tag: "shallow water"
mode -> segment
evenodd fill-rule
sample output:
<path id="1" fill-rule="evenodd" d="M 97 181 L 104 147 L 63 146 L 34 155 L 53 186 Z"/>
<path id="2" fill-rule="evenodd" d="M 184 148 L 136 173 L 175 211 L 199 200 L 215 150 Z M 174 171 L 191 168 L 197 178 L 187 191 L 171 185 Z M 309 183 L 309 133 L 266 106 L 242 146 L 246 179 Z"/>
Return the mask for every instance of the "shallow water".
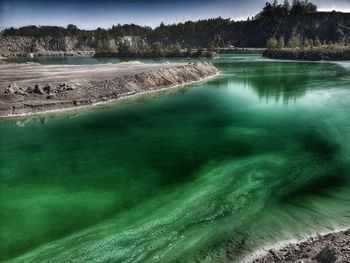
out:
<path id="1" fill-rule="evenodd" d="M 122 262 L 192 262 L 196 260 L 207 262 L 237 261 L 260 246 L 291 238 L 298 238 L 319 232 L 350 226 L 350 144 L 350 68 L 343 64 L 274 61 L 264 59 L 257 55 L 230 55 L 214 60 L 222 74 L 206 82 L 169 91 L 140 96 L 128 101 L 86 111 L 0 121 L 0 260 L 32 262 Z M 71 58 L 71 64 L 97 63 L 88 58 Z"/>

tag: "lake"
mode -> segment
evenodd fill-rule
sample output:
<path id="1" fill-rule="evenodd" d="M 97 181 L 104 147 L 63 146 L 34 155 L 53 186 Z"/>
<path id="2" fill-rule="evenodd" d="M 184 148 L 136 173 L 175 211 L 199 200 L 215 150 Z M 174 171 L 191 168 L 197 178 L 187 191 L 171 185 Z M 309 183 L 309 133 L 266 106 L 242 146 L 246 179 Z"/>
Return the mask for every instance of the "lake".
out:
<path id="1" fill-rule="evenodd" d="M 228 54 L 212 61 L 221 72 L 217 77 L 196 84 L 136 97 L 115 103 L 83 110 L 13 119 L 0 120 L 0 260 L 12 262 L 179 262 L 214 262 L 237 261 L 262 246 L 289 239 L 305 237 L 317 233 L 350 227 L 350 63 L 329 63 L 278 61 L 265 59 L 258 55 Z M 116 59 L 68 58 L 35 58 L 35 62 L 79 64 L 121 62 Z M 143 60 L 147 63 L 167 60 Z"/>

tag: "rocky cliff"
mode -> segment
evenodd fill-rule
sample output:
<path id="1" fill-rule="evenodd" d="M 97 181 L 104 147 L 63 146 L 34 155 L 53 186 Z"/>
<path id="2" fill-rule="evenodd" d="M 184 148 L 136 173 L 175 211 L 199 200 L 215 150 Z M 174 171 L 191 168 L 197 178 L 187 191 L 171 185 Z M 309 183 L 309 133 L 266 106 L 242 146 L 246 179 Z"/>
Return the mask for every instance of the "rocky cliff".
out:
<path id="1" fill-rule="evenodd" d="M 37 38 L 35 37 L 16 36 L 12 37 L 0 37 L 0 54 L 6 57 L 21 56 L 32 54 L 38 54 L 47 55 L 64 53 L 67 54 L 76 52 L 80 52 L 88 54 L 94 52 L 93 42 L 88 40 L 84 42 L 78 41 L 77 37 L 69 37 L 55 38 L 50 36 Z"/>
<path id="2" fill-rule="evenodd" d="M 117 50 L 122 45 L 127 45 L 134 48 L 140 48 L 147 42 L 144 38 L 137 36 L 129 36 L 107 39 L 99 39 L 95 37 L 82 38 L 74 36 L 57 37 L 49 36 L 42 37 L 20 36 L 2 36 L 0 39 L 0 56 L 11 58 L 18 56 L 58 56 L 71 55 L 82 56 L 86 55 L 89 56 L 94 55 L 96 51 L 100 50 L 113 51 Z"/>

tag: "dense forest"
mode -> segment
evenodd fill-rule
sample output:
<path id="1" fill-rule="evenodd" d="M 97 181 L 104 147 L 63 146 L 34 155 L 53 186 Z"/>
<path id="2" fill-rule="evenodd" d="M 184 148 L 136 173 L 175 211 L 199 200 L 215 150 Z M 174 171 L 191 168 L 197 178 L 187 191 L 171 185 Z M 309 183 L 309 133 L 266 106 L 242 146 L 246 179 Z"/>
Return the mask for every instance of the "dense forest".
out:
<path id="1" fill-rule="evenodd" d="M 295 0 L 291 3 L 287 0 L 281 3 L 276 0 L 271 3 L 267 2 L 261 11 L 255 16 L 244 21 L 237 21 L 227 18 L 219 18 L 200 20 L 195 22 L 189 21 L 182 23 L 167 25 L 161 23 L 158 27 L 154 28 L 132 24 L 124 25 L 115 25 L 111 28 L 107 29 L 99 28 L 95 30 L 85 30 L 79 29 L 74 25 L 69 25 L 65 28 L 56 26 L 27 26 L 16 29 L 12 28 L 5 29 L 2 33 L 3 37 L 18 36 L 40 38 L 49 36 L 54 38 L 73 37 L 78 38 L 80 42 L 88 41 L 93 42 L 94 48 L 99 48 L 105 51 L 111 49 L 109 40 L 129 36 L 136 36 L 142 39 L 151 46 L 157 43 L 164 46 L 175 45 L 182 48 L 190 47 L 193 48 L 207 47 L 211 48 L 235 46 L 238 47 L 266 47 L 267 39 L 274 37 L 277 39 L 282 37 L 288 39 L 294 34 L 300 34 L 303 38 L 312 39 L 318 38 L 321 41 L 332 42 L 347 41 L 350 37 L 350 13 L 324 12 L 317 12 L 317 6 L 307 1 Z M 118 49 L 125 49 L 129 47 L 118 46 Z"/>

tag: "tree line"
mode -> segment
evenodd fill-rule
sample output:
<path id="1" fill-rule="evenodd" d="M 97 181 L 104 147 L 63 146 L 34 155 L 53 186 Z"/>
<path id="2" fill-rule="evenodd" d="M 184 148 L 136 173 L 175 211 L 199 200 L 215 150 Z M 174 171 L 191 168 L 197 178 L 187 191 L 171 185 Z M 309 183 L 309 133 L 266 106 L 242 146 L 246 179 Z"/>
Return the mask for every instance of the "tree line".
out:
<path id="1" fill-rule="evenodd" d="M 231 40 L 234 40 L 238 36 L 244 36 L 244 32 L 250 32 L 248 38 L 257 31 L 253 28 L 258 28 L 257 36 L 260 36 L 261 41 L 254 37 L 256 45 L 263 46 L 268 38 L 276 29 L 278 21 L 298 21 L 300 15 L 305 15 L 317 12 L 317 6 L 307 0 L 294 0 L 290 2 L 286 0 L 280 3 L 276 0 L 266 3 L 262 10 L 255 16 L 247 21 L 235 21 L 229 18 L 217 18 L 194 21 L 189 21 L 181 23 L 166 25 L 163 22 L 155 28 L 133 24 L 115 25 L 108 29 L 98 28 L 94 30 L 83 30 L 72 24 L 66 27 L 50 26 L 34 26 L 34 25 L 18 28 L 8 28 L 3 31 L 3 36 L 22 36 L 39 38 L 48 36 L 56 38 L 60 38 L 68 36 L 77 38 L 81 41 L 92 41 L 96 47 L 103 49 L 108 49 L 108 40 L 128 36 L 138 36 L 144 38 L 149 45 L 148 49 L 159 50 L 159 45 L 166 46 L 175 45 L 172 49 L 177 50 L 180 48 L 209 48 L 211 51 L 218 47 L 226 47 L 231 45 Z M 286 42 L 282 37 L 268 39 L 267 46 L 271 48 L 308 45 L 312 46 L 318 45 L 319 40 L 312 35 L 312 39 L 299 39 L 299 35 L 292 35 Z M 276 35 L 283 35 L 290 36 L 290 30 L 286 26 Z M 126 45 L 120 47 L 121 50 L 134 48 Z M 327 39 L 327 34 L 320 35 L 322 40 Z M 259 29 L 257 25 L 264 25 L 266 28 Z M 288 19 L 279 19 L 284 17 Z"/>
<path id="2" fill-rule="evenodd" d="M 284 0 L 283 4 L 279 4 L 278 0 L 274 0 L 272 3 L 268 2 L 266 2 L 265 6 L 262 11 L 257 14 L 254 18 L 254 19 L 258 19 L 276 17 L 282 17 L 290 15 L 294 16 L 303 15 L 311 13 L 317 12 L 317 6 L 307 0 L 303 1 L 299 0 L 293 0 L 292 4 L 290 4 L 288 0 Z"/>
<path id="3" fill-rule="evenodd" d="M 109 29 L 98 28 L 95 30 L 89 30 L 79 29 L 76 25 L 70 24 L 66 27 L 52 26 L 37 26 L 33 25 L 21 27 L 17 29 L 12 27 L 4 30 L 3 32 L 3 36 L 14 36 L 41 37 L 45 37 L 50 36 L 59 38 L 68 36 L 72 37 L 85 38 L 94 37 L 102 39 L 105 38 L 112 38 L 126 36 L 147 36 L 153 30 L 149 27 L 145 27 L 132 24 L 119 25 L 114 25 Z"/>
<path id="4" fill-rule="evenodd" d="M 296 34 L 294 33 L 289 39 L 286 43 L 284 36 L 280 36 L 279 38 L 272 37 L 267 40 L 266 47 L 271 50 L 280 50 L 285 48 L 294 49 L 304 49 L 325 47 L 330 48 L 336 47 L 347 46 L 350 44 L 349 41 L 338 42 L 328 41 L 330 42 L 323 41 L 322 43 L 317 35 L 314 39 L 308 38 L 303 38 L 300 34 Z"/>
<path id="5" fill-rule="evenodd" d="M 75 36 L 81 38 L 95 37 L 98 38 L 113 38 L 127 36 L 140 36 L 152 39 L 183 39 L 190 38 L 193 33 L 198 37 L 204 37 L 198 35 L 209 35 L 227 30 L 231 26 L 236 22 L 230 18 L 226 19 L 219 17 L 217 18 L 194 21 L 189 21 L 181 23 L 166 25 L 162 22 L 160 25 L 153 29 L 147 26 L 141 26 L 133 24 L 115 25 L 108 29 L 98 28 L 95 30 L 88 30 L 78 29 L 76 25 L 70 24 L 66 27 L 52 26 L 37 26 L 33 25 L 17 28 L 8 28 L 3 31 L 3 36 L 18 36 L 41 37 L 49 36 L 56 37 Z M 318 11 L 316 5 L 308 1 L 294 0 L 291 5 L 288 0 L 284 0 L 282 5 L 276 0 L 271 3 L 267 2 L 262 10 L 252 19 L 256 20 L 270 18 L 278 16 L 299 15 Z"/>

